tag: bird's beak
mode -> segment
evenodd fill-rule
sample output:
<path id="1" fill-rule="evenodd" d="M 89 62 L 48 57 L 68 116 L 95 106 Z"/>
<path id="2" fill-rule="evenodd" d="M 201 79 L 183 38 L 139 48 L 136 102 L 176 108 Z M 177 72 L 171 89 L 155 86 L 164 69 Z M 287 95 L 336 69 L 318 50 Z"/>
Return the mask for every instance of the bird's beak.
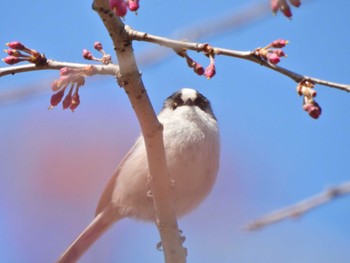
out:
<path id="1" fill-rule="evenodd" d="M 188 99 L 185 103 L 185 105 L 189 106 L 193 106 L 194 104 L 192 100 L 190 99 Z"/>

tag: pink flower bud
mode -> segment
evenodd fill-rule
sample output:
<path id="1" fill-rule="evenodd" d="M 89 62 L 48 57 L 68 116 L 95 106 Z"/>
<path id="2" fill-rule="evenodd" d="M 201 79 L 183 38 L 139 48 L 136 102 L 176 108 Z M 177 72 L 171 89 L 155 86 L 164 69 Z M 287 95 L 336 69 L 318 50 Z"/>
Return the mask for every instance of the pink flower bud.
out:
<path id="1" fill-rule="evenodd" d="M 290 7 L 287 5 L 282 5 L 281 8 L 280 8 L 283 13 L 286 17 L 290 18 L 292 17 L 292 13 Z"/>
<path id="2" fill-rule="evenodd" d="M 278 55 L 274 53 L 268 53 L 266 57 L 267 57 L 268 61 L 273 64 L 278 64 L 280 61 L 280 59 Z"/>
<path id="3" fill-rule="evenodd" d="M 285 57 L 286 55 L 282 49 L 275 49 L 277 50 L 273 50 L 273 54 L 274 53 L 279 57 Z"/>
<path id="4" fill-rule="evenodd" d="M 103 47 L 101 43 L 99 42 L 95 42 L 94 44 L 94 48 L 98 51 L 104 50 L 103 49 Z"/>
<path id="5" fill-rule="evenodd" d="M 68 93 L 62 103 L 63 109 L 67 109 L 72 103 L 72 95 L 73 87 L 71 87 Z"/>
<path id="6" fill-rule="evenodd" d="M 5 51 L 8 55 L 17 57 L 22 56 L 23 56 L 23 54 L 17 50 L 10 49 L 8 50 L 4 50 L 4 53 Z"/>
<path id="7" fill-rule="evenodd" d="M 25 60 L 15 56 L 7 56 L 6 58 L 2 59 L 4 62 L 10 65 L 12 65 L 18 63 L 22 61 L 23 61 Z"/>
<path id="8" fill-rule="evenodd" d="M 72 97 L 71 106 L 70 104 L 70 109 L 73 111 L 77 108 L 80 103 L 80 97 L 78 93 L 78 88 L 77 88 Z"/>
<path id="9" fill-rule="evenodd" d="M 318 103 L 315 101 L 311 102 L 313 103 L 307 103 L 303 105 L 303 109 L 307 112 L 308 112 L 309 116 L 315 119 L 318 119 L 322 112 L 322 110 Z"/>
<path id="10" fill-rule="evenodd" d="M 88 60 L 92 60 L 93 59 L 93 55 L 92 54 L 89 50 L 85 49 L 83 49 L 82 54 L 84 58 Z"/>
<path id="11" fill-rule="evenodd" d="M 124 0 L 109 0 L 110 6 L 110 8 L 114 11 L 116 15 L 120 17 L 124 17 L 126 15 L 127 11 L 127 5 Z"/>
<path id="12" fill-rule="evenodd" d="M 299 0 L 289 0 L 289 1 L 293 6 L 298 7 L 301 5 L 301 1 Z"/>
<path id="13" fill-rule="evenodd" d="M 22 50 L 26 49 L 26 48 L 23 44 L 18 41 L 13 41 L 6 44 L 6 45 L 13 49 Z"/>
<path id="14" fill-rule="evenodd" d="M 204 69 L 200 64 L 195 62 L 195 65 L 193 67 L 194 72 L 199 75 L 203 75 L 205 71 L 204 70 Z"/>
<path id="15" fill-rule="evenodd" d="M 204 75 L 208 78 L 206 79 L 211 79 L 215 74 L 216 73 L 216 69 L 214 63 L 210 63 L 208 67 L 206 69 L 204 73 Z"/>
<path id="16" fill-rule="evenodd" d="M 280 4 L 279 0 L 271 0 L 270 2 L 271 8 L 274 14 L 276 14 L 276 13 L 279 9 L 280 8 Z"/>
<path id="17" fill-rule="evenodd" d="M 272 46 L 270 47 L 277 48 L 281 48 L 285 47 L 285 45 L 289 43 L 287 40 L 280 39 L 273 41 L 270 45 Z"/>
<path id="18" fill-rule="evenodd" d="M 138 10 L 139 8 L 139 0 L 129 0 L 128 2 L 128 6 L 131 12 L 132 10 L 133 12 Z"/>
<path id="19" fill-rule="evenodd" d="M 59 104 L 62 99 L 63 98 L 65 89 L 63 89 L 59 91 L 51 96 L 51 101 L 50 99 L 51 107 L 51 108 Z"/>

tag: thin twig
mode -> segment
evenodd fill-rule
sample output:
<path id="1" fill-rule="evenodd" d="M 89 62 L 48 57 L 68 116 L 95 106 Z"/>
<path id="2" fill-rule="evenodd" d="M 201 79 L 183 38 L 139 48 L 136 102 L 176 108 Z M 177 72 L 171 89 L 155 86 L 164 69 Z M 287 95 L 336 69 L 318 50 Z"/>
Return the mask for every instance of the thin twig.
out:
<path id="1" fill-rule="evenodd" d="M 82 68 L 92 65 L 90 64 L 76 63 L 56 61 L 54 60 L 47 60 L 47 63 L 43 65 L 38 66 L 34 64 L 27 64 L 15 66 L 0 68 L 0 77 L 8 75 L 13 75 L 19 73 L 34 71 L 41 70 L 58 70 L 64 67 L 77 68 Z M 96 64 L 98 65 L 93 65 L 95 69 L 95 73 L 97 74 L 106 75 L 111 75 L 115 76 L 118 74 L 119 70 L 119 66 L 114 64 L 102 65 Z"/>
<path id="2" fill-rule="evenodd" d="M 278 72 L 292 79 L 298 83 L 303 80 L 308 80 L 313 82 L 313 83 L 338 89 L 348 92 L 350 92 L 350 85 L 332 82 L 312 77 L 297 73 L 279 66 L 272 64 L 255 55 L 254 51 L 239 51 L 217 47 L 212 47 L 216 55 L 221 55 L 233 57 L 247 60 L 268 68 Z M 172 39 L 149 34 L 144 32 L 140 32 L 126 26 L 126 31 L 129 35 L 131 39 L 139 41 L 143 41 L 157 44 L 173 49 L 181 50 L 182 49 L 190 50 L 199 52 L 203 52 L 207 45 L 207 43 L 201 43 L 182 41 Z"/>
<path id="3" fill-rule="evenodd" d="M 256 230 L 271 224 L 290 218 L 297 218 L 303 215 L 307 212 L 336 198 L 345 195 L 350 194 L 350 181 L 334 187 L 332 187 L 321 193 L 308 199 L 302 201 L 294 205 L 278 210 L 260 218 L 246 225 L 243 229 L 250 230 Z"/>

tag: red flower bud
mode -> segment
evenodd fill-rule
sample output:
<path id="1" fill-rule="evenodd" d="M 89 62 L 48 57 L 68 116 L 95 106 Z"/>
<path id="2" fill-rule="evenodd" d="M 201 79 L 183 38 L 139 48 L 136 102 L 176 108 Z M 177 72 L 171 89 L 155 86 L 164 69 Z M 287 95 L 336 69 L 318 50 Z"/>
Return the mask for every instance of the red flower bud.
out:
<path id="1" fill-rule="evenodd" d="M 277 14 L 275 13 L 279 10 L 280 6 L 279 0 L 271 0 L 270 2 L 271 8 L 274 14 Z"/>
<path id="2" fill-rule="evenodd" d="M 22 50 L 26 49 L 26 48 L 23 44 L 18 41 L 13 41 L 6 44 L 6 45 L 13 49 Z"/>
<path id="3" fill-rule="evenodd" d="M 78 93 L 78 88 L 77 88 L 72 97 L 71 106 L 70 104 L 70 109 L 73 111 L 77 108 L 80 103 L 80 97 Z"/>
<path id="4" fill-rule="evenodd" d="M 6 58 L 2 59 L 4 62 L 10 65 L 12 65 L 18 63 L 22 61 L 23 61 L 25 60 L 15 56 L 7 56 Z"/>
<path id="5" fill-rule="evenodd" d="M 285 47 L 285 45 L 289 43 L 287 40 L 280 39 L 273 41 L 270 45 L 272 46 L 270 47 L 277 48 L 281 48 Z"/>
<path id="6" fill-rule="evenodd" d="M 50 109 L 51 108 L 59 104 L 62 99 L 64 95 L 65 89 L 63 89 L 59 91 L 51 96 L 51 105 Z"/>
<path id="7" fill-rule="evenodd" d="M 195 63 L 195 65 L 193 67 L 194 72 L 199 75 L 203 75 L 205 71 L 204 72 L 204 68 L 198 63 Z"/>
<path id="8" fill-rule="evenodd" d="M 131 12 L 132 10 L 133 12 L 138 10 L 139 8 L 139 0 L 129 0 L 128 2 L 128 6 Z"/>
<path id="9" fill-rule="evenodd" d="M 283 50 L 279 49 L 275 49 L 277 50 L 273 50 L 273 54 L 274 53 L 279 57 L 285 57 L 286 55 Z"/>
<path id="10" fill-rule="evenodd" d="M 301 1 L 299 0 L 289 0 L 289 1 L 293 6 L 298 7 L 301 5 Z"/>
<path id="11" fill-rule="evenodd" d="M 322 112 L 322 110 L 318 103 L 316 101 L 312 101 L 312 103 L 306 103 L 303 105 L 303 109 L 308 112 L 309 116 L 315 119 L 318 119 Z"/>
<path id="12" fill-rule="evenodd" d="M 204 73 L 204 75 L 208 78 L 206 79 L 211 79 L 215 74 L 216 73 L 216 69 L 214 63 L 210 63 L 208 67 L 206 69 Z"/>
<path id="13" fill-rule="evenodd" d="M 290 7 L 287 5 L 282 5 L 281 8 L 280 8 L 283 13 L 286 17 L 290 18 L 292 17 L 292 13 Z"/>
<path id="14" fill-rule="evenodd" d="M 63 109 L 67 109 L 72 103 L 72 95 L 73 87 L 71 87 L 68 93 L 62 103 Z"/>
<path id="15" fill-rule="evenodd" d="M 267 53 L 267 56 L 266 56 L 269 62 L 273 64 L 278 64 L 280 61 L 280 59 L 278 55 L 274 53 Z"/>
<path id="16" fill-rule="evenodd" d="M 8 55 L 17 57 L 22 56 L 23 56 L 23 54 L 17 50 L 10 49 L 8 50 L 4 50 L 4 53 L 5 51 Z"/>
<path id="17" fill-rule="evenodd" d="M 85 49 L 83 49 L 82 54 L 84 58 L 88 60 L 92 60 L 93 59 L 93 55 L 92 54 L 89 50 Z"/>
<path id="18" fill-rule="evenodd" d="M 94 44 L 94 48 L 98 51 L 104 50 L 103 49 L 103 47 L 101 43 L 99 42 L 95 42 Z"/>
<path id="19" fill-rule="evenodd" d="M 114 11 L 116 15 L 120 17 L 124 17 L 126 15 L 127 11 L 127 6 L 124 0 L 109 0 L 110 6 L 110 8 Z"/>

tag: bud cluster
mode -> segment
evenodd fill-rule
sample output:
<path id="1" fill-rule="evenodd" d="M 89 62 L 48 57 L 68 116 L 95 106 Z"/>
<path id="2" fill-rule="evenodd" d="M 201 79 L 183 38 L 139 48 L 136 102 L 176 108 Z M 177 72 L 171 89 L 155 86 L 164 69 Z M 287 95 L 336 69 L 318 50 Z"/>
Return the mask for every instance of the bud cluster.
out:
<path id="1" fill-rule="evenodd" d="M 281 57 L 287 57 L 287 56 L 281 48 L 285 47 L 288 42 L 287 40 L 279 39 L 270 43 L 270 44 L 263 48 L 257 48 L 253 53 L 268 62 L 275 65 L 279 63 Z"/>
<path id="2" fill-rule="evenodd" d="M 116 15 L 120 17 L 124 17 L 127 13 L 127 11 L 128 9 L 133 12 L 137 12 L 137 11 L 139 8 L 139 0 L 109 0 L 110 7 Z"/>
<path id="3" fill-rule="evenodd" d="M 9 49 L 3 51 L 9 56 L 1 60 L 10 65 L 25 61 L 38 65 L 44 65 L 47 61 L 46 57 L 42 54 L 41 54 L 37 51 L 36 50 L 25 47 L 21 42 L 17 41 L 13 41 L 6 44 L 9 48 Z"/>
<path id="4" fill-rule="evenodd" d="M 317 96 L 316 90 L 313 89 L 315 84 L 308 80 L 304 80 L 300 82 L 299 82 L 297 86 L 297 92 L 299 96 L 303 96 L 303 109 L 307 112 L 308 112 L 309 116 L 315 119 L 319 118 L 321 114 L 322 110 L 318 103 L 313 99 Z"/>
<path id="5" fill-rule="evenodd" d="M 188 55 L 186 50 L 184 49 L 178 50 L 174 49 L 175 52 L 180 56 L 186 59 L 186 60 L 188 67 L 192 68 L 195 73 L 199 75 L 204 75 L 207 79 L 211 79 L 216 73 L 215 63 L 214 58 L 214 52 L 212 48 L 208 45 L 206 45 L 204 49 L 204 51 L 205 55 L 209 57 L 210 61 L 209 65 L 204 69 L 201 64 L 200 64 L 194 60 Z"/>
<path id="6" fill-rule="evenodd" d="M 111 56 L 104 51 L 103 48 L 102 44 L 99 42 L 95 42 L 94 45 L 94 49 L 101 53 L 102 55 L 102 57 L 101 58 L 97 58 L 93 56 L 93 55 L 89 50 L 85 49 L 83 49 L 82 54 L 84 58 L 84 59 L 88 60 L 92 60 L 100 62 L 106 65 L 112 63 Z"/>
<path id="7" fill-rule="evenodd" d="M 87 67 L 79 69 L 64 67 L 60 69 L 60 78 L 52 83 L 51 87 L 52 91 L 57 92 L 52 95 L 51 100 L 51 104 L 49 108 L 50 110 L 56 106 L 62 101 L 63 110 L 69 108 L 73 111 L 77 108 L 80 103 L 79 88 L 85 84 L 85 76 L 92 76 L 95 72 L 95 67 L 91 66 L 87 66 Z M 68 92 L 63 101 L 62 100 L 68 87 L 70 86 Z"/>
<path id="8" fill-rule="evenodd" d="M 286 17 L 290 18 L 292 17 L 292 13 L 290 8 L 289 5 L 286 0 L 271 0 L 270 2 L 273 13 L 276 14 L 279 9 Z M 290 4 L 294 6 L 294 7 L 298 7 L 301 5 L 301 1 L 299 0 L 289 0 Z"/>

